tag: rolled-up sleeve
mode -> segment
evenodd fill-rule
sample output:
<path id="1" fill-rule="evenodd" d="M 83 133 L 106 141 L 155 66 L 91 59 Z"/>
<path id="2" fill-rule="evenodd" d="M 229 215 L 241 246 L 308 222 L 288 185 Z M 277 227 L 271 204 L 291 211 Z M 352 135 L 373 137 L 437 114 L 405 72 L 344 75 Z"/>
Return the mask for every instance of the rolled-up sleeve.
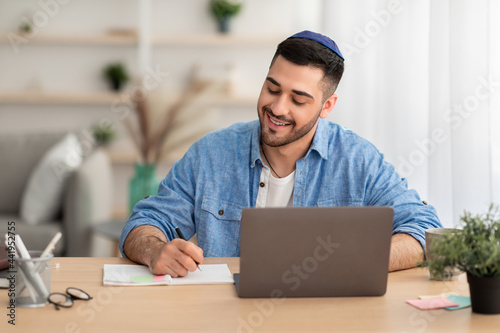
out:
<path id="1" fill-rule="evenodd" d="M 410 235 L 420 242 L 425 250 L 425 230 L 431 228 L 443 227 L 433 206 L 424 204 L 416 191 L 408 188 L 406 179 L 402 179 L 397 173 L 392 165 L 388 163 L 383 159 L 383 155 L 377 152 L 370 164 L 369 173 L 370 174 L 366 183 L 367 205 L 382 206 L 391 206 L 394 210 L 394 215 L 393 234 L 401 233 L 405 233 Z"/>

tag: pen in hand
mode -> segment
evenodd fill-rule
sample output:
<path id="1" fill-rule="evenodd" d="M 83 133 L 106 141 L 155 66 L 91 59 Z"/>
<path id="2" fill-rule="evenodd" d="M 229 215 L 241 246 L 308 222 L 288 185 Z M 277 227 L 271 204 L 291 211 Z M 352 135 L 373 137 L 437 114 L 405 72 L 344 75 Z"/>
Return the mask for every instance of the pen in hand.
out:
<path id="1" fill-rule="evenodd" d="M 186 239 L 183 234 L 181 230 L 177 227 L 176 226 L 175 230 L 180 239 L 185 240 L 186 240 Z M 198 262 L 195 261 L 196 265 L 197 263 L 197 268 L 201 271 L 202 271 L 200 267 Z"/>

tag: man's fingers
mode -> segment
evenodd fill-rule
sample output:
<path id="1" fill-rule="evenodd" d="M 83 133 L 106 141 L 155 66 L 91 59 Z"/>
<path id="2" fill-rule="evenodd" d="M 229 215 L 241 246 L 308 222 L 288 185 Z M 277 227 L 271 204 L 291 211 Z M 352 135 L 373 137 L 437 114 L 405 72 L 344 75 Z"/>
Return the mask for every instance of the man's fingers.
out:
<path id="1" fill-rule="evenodd" d="M 185 254 L 191 258 L 197 264 L 201 264 L 203 261 L 203 250 L 199 247 L 194 244 L 194 243 L 186 241 L 180 239 L 176 239 L 171 242 L 179 241 L 178 242 L 178 248 Z"/>
<path id="2" fill-rule="evenodd" d="M 184 276 L 188 275 L 188 271 L 195 271 L 197 268 L 197 263 L 201 263 L 203 259 L 203 250 L 192 243 L 179 239 L 175 239 L 163 246 L 156 257 L 150 265 L 150 269 L 153 274 L 168 274 L 173 277 Z"/>
<path id="3" fill-rule="evenodd" d="M 175 259 L 177 263 L 187 270 L 192 272 L 196 270 L 197 269 L 197 265 L 193 259 L 181 251 L 179 251 L 176 255 Z"/>
<path id="4" fill-rule="evenodd" d="M 180 251 L 176 255 L 176 260 L 187 269 L 190 271 L 196 271 L 197 267 L 203 260 L 203 252 L 201 248 L 190 242 L 179 239 L 176 239 L 171 242 L 177 246 Z"/>
<path id="5" fill-rule="evenodd" d="M 169 266 L 161 264 L 157 265 L 154 271 L 151 272 L 154 274 L 161 275 L 165 275 L 167 274 L 173 277 L 175 277 L 184 276 L 188 274 L 188 271 L 179 264 L 175 262 L 173 262 L 169 264 L 173 266 Z"/>
<path id="6" fill-rule="evenodd" d="M 172 272 L 167 274 L 169 274 L 173 277 L 185 276 L 188 274 L 188 270 L 176 260 L 172 260 L 174 261 L 171 261 L 169 266 L 168 267 L 169 271 L 171 271 Z"/>
<path id="7" fill-rule="evenodd" d="M 187 275 L 188 271 L 175 259 L 175 253 L 180 251 L 176 247 L 171 244 L 167 243 L 159 252 L 150 265 L 150 269 L 153 274 L 162 274 L 160 275 L 168 274 L 174 277 Z"/>

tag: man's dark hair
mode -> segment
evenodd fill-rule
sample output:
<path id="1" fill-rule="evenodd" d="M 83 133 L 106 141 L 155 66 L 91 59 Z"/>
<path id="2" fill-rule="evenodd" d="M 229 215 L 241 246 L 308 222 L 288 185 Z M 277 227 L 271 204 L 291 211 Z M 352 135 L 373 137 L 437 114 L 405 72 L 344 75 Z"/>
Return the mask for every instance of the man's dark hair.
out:
<path id="1" fill-rule="evenodd" d="M 271 62 L 271 66 L 279 55 L 283 56 L 287 60 L 298 65 L 315 67 L 323 70 L 324 74 L 323 81 L 324 81 L 323 96 L 324 101 L 334 93 L 341 79 L 344 69 L 344 63 L 343 59 L 331 50 L 323 45 L 313 40 L 302 38 L 288 38 L 279 44 Z"/>

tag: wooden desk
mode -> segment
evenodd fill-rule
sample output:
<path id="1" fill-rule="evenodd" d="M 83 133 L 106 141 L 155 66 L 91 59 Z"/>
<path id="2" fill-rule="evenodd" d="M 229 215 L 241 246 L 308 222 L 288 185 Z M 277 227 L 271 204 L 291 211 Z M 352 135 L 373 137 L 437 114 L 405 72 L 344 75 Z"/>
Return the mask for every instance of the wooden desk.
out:
<path id="1" fill-rule="evenodd" d="M 406 299 L 416 298 L 420 295 L 430 295 L 452 291 L 468 296 L 468 287 L 464 274 L 457 281 L 445 282 L 429 281 L 427 270 L 422 268 L 390 273 L 387 294 L 381 297 L 359 298 L 299 298 L 281 299 L 279 304 L 273 303 L 279 300 L 265 299 L 241 299 L 237 297 L 234 285 L 115 287 L 103 287 L 102 282 L 104 264 L 131 263 L 124 258 L 54 258 L 51 264 L 60 263 L 60 268 L 52 271 L 52 292 L 58 291 L 63 292 L 70 286 L 81 288 L 93 296 L 91 301 L 76 301 L 73 308 L 57 310 L 51 305 L 36 309 L 16 308 L 16 327 L 7 324 L 7 292 L 3 289 L 0 294 L 0 332 L 145 332 L 152 331 L 175 332 L 185 331 L 194 332 L 359 332 L 376 332 L 500 332 L 500 315 L 485 315 L 473 314 L 469 308 L 455 311 L 438 310 L 434 311 L 420 311 L 405 303 Z M 204 263 L 228 263 L 231 272 L 239 272 L 239 258 L 206 258 Z"/>

